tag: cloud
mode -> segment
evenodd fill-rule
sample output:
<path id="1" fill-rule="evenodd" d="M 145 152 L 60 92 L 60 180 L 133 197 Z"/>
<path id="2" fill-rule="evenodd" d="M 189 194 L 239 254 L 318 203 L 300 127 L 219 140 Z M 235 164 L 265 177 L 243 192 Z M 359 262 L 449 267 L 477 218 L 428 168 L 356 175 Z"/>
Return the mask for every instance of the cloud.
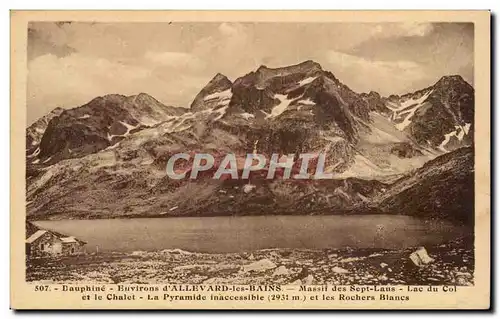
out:
<path id="1" fill-rule="evenodd" d="M 157 65 L 168 66 L 173 68 L 188 69 L 200 69 L 205 66 L 204 62 L 199 58 L 191 54 L 182 52 L 153 52 L 149 51 L 144 54 L 145 59 Z"/>
<path id="2" fill-rule="evenodd" d="M 422 80 L 426 75 L 423 66 L 415 62 L 406 60 L 388 61 L 373 60 L 357 56 L 334 51 L 328 51 L 325 55 L 325 67 L 329 69 L 345 83 L 346 83 L 354 90 L 360 92 L 367 92 L 371 90 L 379 91 L 379 93 L 387 95 L 392 93 L 407 92 L 413 82 Z"/>
<path id="3" fill-rule="evenodd" d="M 125 65 L 100 58 L 89 57 L 76 53 L 60 58 L 51 54 L 42 55 L 29 62 L 28 69 L 28 105 L 30 112 L 28 112 L 29 119 L 40 117 L 57 106 L 72 107 L 81 105 L 87 102 L 92 98 L 101 95 L 112 93 L 132 94 L 136 92 L 135 84 L 145 80 L 151 75 L 150 70 L 135 66 Z M 126 82 L 120 79 L 127 79 Z"/>
<path id="4" fill-rule="evenodd" d="M 189 106 L 185 96 L 193 97 L 206 81 L 206 76 L 201 76 L 187 72 L 169 72 L 171 68 L 145 64 L 140 60 L 123 63 L 77 53 L 62 57 L 51 54 L 46 54 L 38 57 L 29 62 L 28 69 L 27 105 L 28 109 L 28 124 L 47 113 L 55 107 L 71 108 L 85 104 L 95 97 L 115 93 L 126 95 L 132 95 L 145 92 L 157 98 L 164 103 L 179 106 Z"/>
<path id="5" fill-rule="evenodd" d="M 262 46 L 258 43 L 251 24 L 231 23 L 225 22 L 218 25 L 217 31 L 210 35 L 202 38 L 197 41 L 193 49 L 193 53 L 205 61 L 208 67 L 206 71 L 211 71 L 212 76 L 219 72 L 231 78 L 241 76 L 250 71 L 258 67 L 261 63 L 264 53 Z"/>
<path id="6" fill-rule="evenodd" d="M 406 23 L 388 23 L 378 24 L 373 27 L 371 32 L 372 36 L 381 37 L 422 37 L 427 35 L 433 31 L 433 24 L 427 23 L 408 22 Z"/>

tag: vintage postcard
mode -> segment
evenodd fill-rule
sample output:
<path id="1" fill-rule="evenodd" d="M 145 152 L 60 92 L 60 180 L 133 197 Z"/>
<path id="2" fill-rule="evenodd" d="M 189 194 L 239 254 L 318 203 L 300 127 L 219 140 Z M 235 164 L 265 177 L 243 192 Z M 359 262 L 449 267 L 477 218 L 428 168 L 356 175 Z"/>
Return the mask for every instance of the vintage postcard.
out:
<path id="1" fill-rule="evenodd" d="M 490 12 L 486 11 L 142 11 L 11 11 L 11 191 L 11 307 L 15 309 L 489 309 L 490 302 Z"/>

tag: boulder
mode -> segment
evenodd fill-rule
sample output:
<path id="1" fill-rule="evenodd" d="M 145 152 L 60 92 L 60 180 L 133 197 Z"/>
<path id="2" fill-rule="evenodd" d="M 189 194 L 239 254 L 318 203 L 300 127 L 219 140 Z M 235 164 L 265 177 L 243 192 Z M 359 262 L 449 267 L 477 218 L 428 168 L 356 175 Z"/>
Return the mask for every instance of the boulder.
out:
<path id="1" fill-rule="evenodd" d="M 349 271 L 343 268 L 336 266 L 331 269 L 332 271 L 332 272 L 341 274 L 348 273 Z"/>
<path id="2" fill-rule="evenodd" d="M 243 266 L 243 271 L 246 272 L 252 271 L 259 272 L 265 271 L 267 270 L 276 268 L 276 266 L 273 262 L 266 258 L 265 258 L 247 265 Z"/>
<path id="3" fill-rule="evenodd" d="M 430 263 L 434 261 L 434 259 L 429 256 L 425 248 L 424 247 L 420 247 L 410 255 L 410 259 L 415 265 L 420 267 Z"/>
<path id="4" fill-rule="evenodd" d="M 289 275 L 290 273 L 288 269 L 284 266 L 282 265 L 275 269 L 273 276 Z"/>

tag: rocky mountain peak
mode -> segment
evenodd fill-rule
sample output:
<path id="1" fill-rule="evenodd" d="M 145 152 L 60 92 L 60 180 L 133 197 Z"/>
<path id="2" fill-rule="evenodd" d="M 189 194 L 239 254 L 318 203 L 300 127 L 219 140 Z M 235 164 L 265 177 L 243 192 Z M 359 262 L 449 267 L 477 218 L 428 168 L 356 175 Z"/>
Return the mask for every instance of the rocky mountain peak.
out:
<path id="1" fill-rule="evenodd" d="M 89 103 L 91 103 L 94 101 L 98 101 L 109 102 L 113 103 L 114 102 L 120 102 L 124 101 L 127 97 L 125 95 L 117 94 L 106 94 L 108 95 L 101 96 L 96 98 Z"/>
<path id="2" fill-rule="evenodd" d="M 379 93 L 374 91 L 370 91 L 368 94 L 368 96 L 375 97 L 375 98 L 379 98 L 381 97 Z"/>
<path id="3" fill-rule="evenodd" d="M 227 88 L 231 86 L 232 84 L 232 82 L 224 75 L 220 73 L 217 73 L 208 83 L 206 87 L 213 86 L 218 86 L 223 88 Z"/>
<path id="4" fill-rule="evenodd" d="M 60 114 L 63 110 L 64 112 L 64 108 L 60 107 L 56 107 L 56 108 L 52 110 L 49 114 Z"/>
<path id="5" fill-rule="evenodd" d="M 447 75 L 441 77 L 436 84 L 460 84 L 467 83 L 463 78 L 461 75 Z"/>
<path id="6" fill-rule="evenodd" d="M 62 107 L 57 107 L 50 112 L 39 119 L 33 123 L 27 128 L 26 133 L 26 145 L 28 153 L 30 153 L 37 147 L 40 142 L 45 131 L 49 123 L 53 118 L 57 117 L 63 113 L 65 109 L 61 108 Z"/>
<path id="7" fill-rule="evenodd" d="M 142 92 L 136 95 L 137 97 L 138 98 L 146 100 L 157 100 L 154 97 L 146 93 Z"/>
<path id="8" fill-rule="evenodd" d="M 257 69 L 256 74 L 261 81 L 265 81 L 272 77 L 283 76 L 300 73 L 307 74 L 312 75 L 310 74 L 317 73 L 323 71 L 320 64 L 311 60 L 307 60 L 298 64 L 282 67 L 272 68 L 262 65 Z"/>
<path id="9" fill-rule="evenodd" d="M 390 109 L 391 119 L 399 130 L 408 133 L 418 144 L 435 149 L 442 152 L 448 152 L 457 148 L 473 144 L 473 128 L 474 88 L 459 75 L 449 75 L 442 77 L 433 85 L 423 89 L 400 96 L 395 95 L 389 96 L 386 100 L 386 106 Z"/>
<path id="10" fill-rule="evenodd" d="M 208 97 L 212 96 L 211 95 L 230 90 L 233 84 L 226 76 L 218 72 L 207 84 L 197 95 L 190 106 L 191 110 L 195 112 L 203 110 L 211 107 L 212 105 L 209 103 L 205 103 Z M 207 100 L 211 100 L 210 98 Z"/>
<path id="11" fill-rule="evenodd" d="M 434 90 L 449 92 L 453 91 L 464 92 L 470 93 L 473 89 L 473 87 L 459 75 L 451 75 L 447 76 L 442 76 L 433 86 Z"/>
<path id="12" fill-rule="evenodd" d="M 297 64 L 283 67 L 271 68 L 270 68 L 265 65 L 261 65 L 257 70 L 257 72 L 265 72 L 265 70 L 275 71 L 292 70 L 296 71 L 300 70 L 305 71 L 313 69 L 317 69 L 322 70 L 322 68 L 320 64 L 312 60 L 307 60 Z"/>

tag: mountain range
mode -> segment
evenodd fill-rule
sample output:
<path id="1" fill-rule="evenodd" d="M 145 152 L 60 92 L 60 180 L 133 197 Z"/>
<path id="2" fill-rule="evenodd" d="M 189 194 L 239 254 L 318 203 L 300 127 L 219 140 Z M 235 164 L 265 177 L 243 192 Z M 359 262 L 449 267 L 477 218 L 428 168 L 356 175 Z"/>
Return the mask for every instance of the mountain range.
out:
<path id="1" fill-rule="evenodd" d="M 29 219 L 39 219 L 268 214 L 388 213 L 450 218 L 462 222 L 471 222 L 473 218 L 473 194 L 474 88 L 458 75 L 444 76 L 431 86 L 408 94 L 383 97 L 376 92 L 356 93 L 316 62 L 306 61 L 296 65 L 279 68 L 261 67 L 231 82 L 225 75 L 218 74 L 196 95 L 189 109 L 164 105 L 146 93 L 130 96 L 113 94 L 95 98 L 85 105 L 70 109 L 57 108 L 28 127 L 26 134 L 27 152 L 27 213 Z M 211 153 L 215 158 L 217 167 L 226 153 L 235 153 L 239 161 L 255 148 L 262 154 L 326 153 L 326 171 L 333 174 L 334 180 L 316 180 L 294 181 L 277 178 L 268 181 L 257 173 L 248 178 L 214 180 L 206 173 L 196 180 L 171 180 L 165 174 L 166 162 L 175 153 Z"/>

